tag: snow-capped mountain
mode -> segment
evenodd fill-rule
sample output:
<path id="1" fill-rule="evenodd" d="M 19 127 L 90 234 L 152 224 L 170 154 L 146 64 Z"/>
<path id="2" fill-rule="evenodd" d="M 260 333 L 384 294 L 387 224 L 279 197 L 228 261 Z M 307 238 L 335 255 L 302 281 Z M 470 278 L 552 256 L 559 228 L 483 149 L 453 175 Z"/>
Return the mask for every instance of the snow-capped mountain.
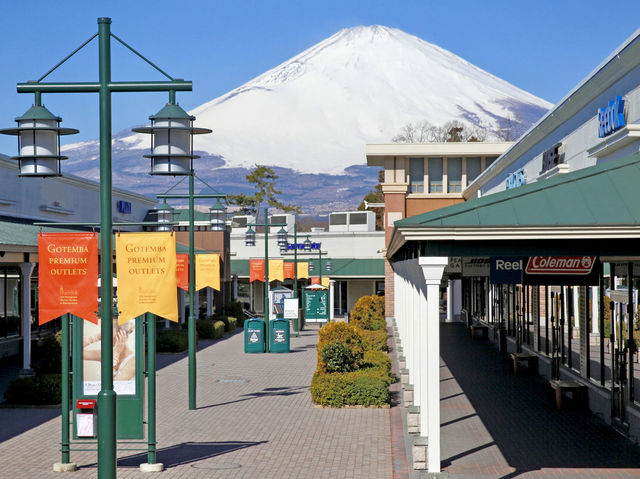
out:
<path id="1" fill-rule="evenodd" d="M 380 26 L 361 26 L 343 30 L 241 86 L 190 111 L 196 118 L 196 126 L 211 128 L 214 134 L 195 137 L 194 145 L 204 158 L 195 162 L 196 173 L 215 187 L 228 192 L 236 192 L 245 188 L 244 176 L 255 163 L 277 167 L 285 199 L 317 212 L 354 207 L 376 182 L 377 172 L 372 168 L 366 168 L 365 147 L 366 143 L 387 143 L 404 125 L 424 120 L 436 125 L 452 120 L 459 120 L 497 130 L 508 122 L 527 127 L 538 119 L 552 105 L 478 68 L 450 52 L 397 29 Z M 147 193 L 158 192 L 157 183 L 162 180 L 147 177 L 148 165 L 138 160 L 149 145 L 149 136 L 123 132 L 114 136 L 114 184 Z M 98 167 L 86 170 L 86 158 L 98 156 L 97 142 L 89 141 L 63 148 L 70 159 L 65 163 L 66 171 L 97 179 Z M 308 187 L 311 183 L 318 192 L 310 198 Z"/>

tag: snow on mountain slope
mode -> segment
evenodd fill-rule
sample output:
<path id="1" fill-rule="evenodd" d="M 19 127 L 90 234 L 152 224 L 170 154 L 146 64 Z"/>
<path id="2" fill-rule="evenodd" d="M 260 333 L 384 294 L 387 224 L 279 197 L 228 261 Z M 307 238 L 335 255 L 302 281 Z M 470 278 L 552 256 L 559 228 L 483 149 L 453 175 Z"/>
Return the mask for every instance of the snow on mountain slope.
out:
<path id="1" fill-rule="evenodd" d="M 257 163 L 280 167 L 296 174 L 317 174 L 348 175 L 347 167 L 365 164 L 365 144 L 388 142 L 407 123 L 426 120 L 436 125 L 456 119 L 496 129 L 508 121 L 521 123 L 525 128 L 538 119 L 552 105 L 478 68 L 450 52 L 399 30 L 382 26 L 361 26 L 343 30 L 241 86 L 190 111 L 196 118 L 196 125 L 213 129 L 214 134 L 195 137 L 195 148 L 216 158 L 215 167 L 247 169 Z M 131 156 L 135 150 L 148 149 L 148 136 L 124 132 L 114 137 L 114 169 L 126 168 L 126 177 L 149 169 L 138 162 L 135 168 L 118 161 L 119 156 Z M 82 163 L 74 160 L 98 148 L 85 143 L 64 148 L 70 159 L 65 165 L 81 176 Z"/>

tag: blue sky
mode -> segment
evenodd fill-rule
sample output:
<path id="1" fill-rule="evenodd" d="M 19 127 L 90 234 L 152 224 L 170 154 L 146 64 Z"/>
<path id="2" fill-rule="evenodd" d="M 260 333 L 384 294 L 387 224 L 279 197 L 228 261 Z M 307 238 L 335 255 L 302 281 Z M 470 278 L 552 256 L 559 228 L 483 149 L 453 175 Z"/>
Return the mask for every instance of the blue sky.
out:
<path id="1" fill-rule="evenodd" d="M 0 19 L 0 61 L 4 68 L 0 77 L 0 127 L 14 127 L 14 118 L 26 111 L 33 101 L 32 95 L 16 94 L 15 83 L 37 79 L 97 31 L 96 18 L 103 16 L 112 17 L 112 31 L 174 77 L 194 81 L 194 92 L 178 94 L 178 101 L 187 110 L 227 92 L 346 27 L 379 24 L 398 28 L 449 50 L 481 68 L 553 103 L 558 101 L 640 26 L 640 1 L 617 1 L 613 9 L 593 0 L 540 0 L 534 3 L 511 0 L 461 0 L 454 2 L 423 0 L 369 0 L 277 1 L 273 0 L 233 1 L 191 0 L 187 2 L 116 0 L 105 2 L 35 0 L 31 2 L 4 2 Z M 96 94 L 44 95 L 44 103 L 54 113 L 64 118 L 63 125 L 80 129 L 73 141 L 96 138 L 98 134 L 98 100 Z M 113 132 L 145 122 L 149 115 L 159 110 L 168 97 L 164 93 L 113 94 Z M 96 40 L 44 81 L 97 81 L 97 45 Z M 137 80 L 158 80 L 162 77 L 123 48 L 114 45 L 112 77 L 114 81 Z M 1 135 L 0 153 L 15 155 L 17 147 L 15 138 Z"/>

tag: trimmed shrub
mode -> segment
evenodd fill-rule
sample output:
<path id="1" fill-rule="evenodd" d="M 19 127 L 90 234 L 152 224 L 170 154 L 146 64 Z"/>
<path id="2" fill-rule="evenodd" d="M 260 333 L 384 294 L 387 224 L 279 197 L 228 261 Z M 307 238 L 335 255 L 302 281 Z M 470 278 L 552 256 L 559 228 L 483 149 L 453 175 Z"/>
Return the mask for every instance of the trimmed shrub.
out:
<path id="1" fill-rule="evenodd" d="M 59 404 L 61 401 L 61 374 L 44 374 L 23 378 L 19 378 L 11 382 L 8 389 L 4 394 L 6 404 L 27 405 L 40 405 Z"/>
<path id="2" fill-rule="evenodd" d="M 324 406 L 339 407 L 354 405 L 386 407 L 390 401 L 388 386 L 384 381 L 377 378 L 368 376 L 362 370 L 346 373 L 321 374 L 316 373 L 313 378 L 311 386 L 311 394 L 313 402 Z"/>
<path id="3" fill-rule="evenodd" d="M 322 327 L 319 332 L 318 338 L 317 351 L 318 361 L 317 368 L 321 371 L 325 371 L 325 364 L 322 357 L 322 351 L 325 346 L 331 343 L 338 341 L 345 345 L 351 352 L 355 360 L 355 367 L 357 368 L 363 356 L 364 350 L 362 342 L 362 337 L 359 330 L 353 326 L 343 322 L 331 322 Z"/>
<path id="4" fill-rule="evenodd" d="M 162 331 L 158 336 L 156 347 L 157 352 L 182 352 L 188 350 L 188 331 L 183 329 L 178 330 L 170 330 Z"/>
<path id="5" fill-rule="evenodd" d="M 325 365 L 325 369 L 328 373 L 353 371 L 356 367 L 356 358 L 347 346 L 343 343 L 339 341 L 335 341 L 324 346 L 321 351 L 322 360 Z"/>
<path id="6" fill-rule="evenodd" d="M 362 367 L 365 368 L 381 368 L 387 372 L 391 371 L 392 364 L 390 359 L 387 354 L 381 351 L 366 351 L 364 355 Z"/>
<path id="7" fill-rule="evenodd" d="M 33 348 L 32 365 L 34 372 L 37 374 L 61 373 L 61 344 L 59 343 L 54 335 L 49 334 L 42 337 L 35 343 Z"/>
<path id="8" fill-rule="evenodd" d="M 203 339 L 211 340 L 212 339 L 216 339 L 215 336 L 214 325 L 214 321 L 210 319 L 206 319 L 202 320 L 196 320 L 195 324 L 196 326 L 196 330 L 198 338 Z"/>
<path id="9" fill-rule="evenodd" d="M 384 296 L 362 296 L 356 303 L 350 314 L 350 323 L 360 328 L 367 330 L 386 330 L 386 322 L 384 316 Z"/>
<path id="10" fill-rule="evenodd" d="M 362 337 L 362 341 L 363 347 L 365 351 L 388 351 L 387 340 L 387 334 L 385 330 L 370 331 L 368 330 L 361 330 L 360 333 Z"/>
<path id="11" fill-rule="evenodd" d="M 214 334 L 214 339 L 218 339 L 223 337 L 224 336 L 225 328 L 225 323 L 221 321 L 218 320 L 213 322 Z"/>
<path id="12" fill-rule="evenodd" d="M 227 318 L 230 324 L 231 330 L 232 331 L 240 326 L 240 323 L 237 317 L 229 316 Z"/>
<path id="13" fill-rule="evenodd" d="M 244 317 L 243 312 L 243 308 L 241 303 L 237 301 L 233 302 L 226 303 L 223 307 L 223 315 L 238 318 Z"/>

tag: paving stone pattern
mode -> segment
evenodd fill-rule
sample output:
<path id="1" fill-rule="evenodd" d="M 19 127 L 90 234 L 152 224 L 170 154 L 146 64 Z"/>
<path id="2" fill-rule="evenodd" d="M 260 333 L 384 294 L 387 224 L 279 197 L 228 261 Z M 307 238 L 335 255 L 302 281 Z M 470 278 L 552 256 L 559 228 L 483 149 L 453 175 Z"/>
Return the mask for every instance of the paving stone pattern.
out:
<path id="1" fill-rule="evenodd" d="M 640 478 L 640 448 L 608 427 L 603 420 L 588 412 L 558 411 L 549 399 L 546 381 L 536 375 L 513 375 L 511 362 L 506 353 L 502 353 L 489 341 L 471 340 L 463 323 L 441 323 L 441 449 L 443 470 L 448 471 L 450 479 L 524 478 L 528 479 L 553 478 L 572 479 L 599 478 Z"/>
<path id="2" fill-rule="evenodd" d="M 314 408 L 310 400 L 309 387 L 316 362 L 317 331 L 310 330 L 291 338 L 292 354 L 244 354 L 242 332 L 199 350 L 197 357 L 198 387 L 197 410 L 188 411 L 187 360 L 182 357 L 158 371 L 158 461 L 165 464 L 166 470 L 157 475 L 140 473 L 137 466 L 146 461 L 146 453 L 118 452 L 118 478 L 261 478 L 295 479 L 341 478 L 392 479 L 390 409 L 334 409 Z M 0 429 L 14 430 L 0 445 L 0 478 L 44 478 L 48 477 L 77 479 L 97 476 L 95 452 L 72 452 L 72 460 L 80 466 L 79 471 L 63 476 L 52 471 L 52 464 L 59 461 L 60 417 L 46 418 L 38 426 L 25 430 L 18 424 L 32 413 L 25 409 L 0 409 Z M 169 363 L 171 358 L 160 356 L 159 363 Z"/>

